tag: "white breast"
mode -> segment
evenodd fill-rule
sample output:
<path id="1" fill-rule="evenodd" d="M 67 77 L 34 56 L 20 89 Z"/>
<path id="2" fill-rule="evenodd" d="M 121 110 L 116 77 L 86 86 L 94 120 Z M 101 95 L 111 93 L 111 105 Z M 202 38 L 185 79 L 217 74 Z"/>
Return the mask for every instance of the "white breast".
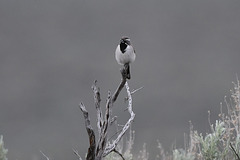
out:
<path id="1" fill-rule="evenodd" d="M 134 61 L 136 57 L 135 52 L 134 54 L 134 50 L 132 46 L 127 46 L 126 50 L 123 54 L 120 49 L 120 45 L 118 45 L 115 52 L 115 57 L 118 63 L 122 65 L 127 64 L 125 63 L 130 63 L 134 62 Z"/>

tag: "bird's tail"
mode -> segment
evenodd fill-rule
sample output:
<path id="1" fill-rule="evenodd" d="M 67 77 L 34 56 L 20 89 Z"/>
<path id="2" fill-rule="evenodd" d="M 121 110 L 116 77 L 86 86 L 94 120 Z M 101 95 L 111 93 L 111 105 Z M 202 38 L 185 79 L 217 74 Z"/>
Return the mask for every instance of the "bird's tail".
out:
<path id="1" fill-rule="evenodd" d="M 126 77 L 127 79 L 131 79 L 130 71 L 130 67 L 129 63 L 126 63 L 124 66 L 126 70 Z"/>

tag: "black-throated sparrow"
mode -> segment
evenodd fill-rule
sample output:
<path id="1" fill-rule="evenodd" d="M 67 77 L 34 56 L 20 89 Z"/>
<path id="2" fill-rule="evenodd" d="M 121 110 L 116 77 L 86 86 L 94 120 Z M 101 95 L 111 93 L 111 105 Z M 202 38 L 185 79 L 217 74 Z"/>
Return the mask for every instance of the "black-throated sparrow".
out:
<path id="1" fill-rule="evenodd" d="M 115 57 L 117 61 L 120 65 L 124 65 L 125 69 L 126 67 L 127 73 L 127 77 L 125 78 L 129 79 L 131 78 L 130 73 L 130 66 L 129 64 L 133 62 L 134 62 L 134 61 L 136 57 L 135 51 L 132 45 L 131 44 L 130 39 L 127 37 L 125 36 L 120 39 L 120 43 L 117 47 L 115 53 Z"/>

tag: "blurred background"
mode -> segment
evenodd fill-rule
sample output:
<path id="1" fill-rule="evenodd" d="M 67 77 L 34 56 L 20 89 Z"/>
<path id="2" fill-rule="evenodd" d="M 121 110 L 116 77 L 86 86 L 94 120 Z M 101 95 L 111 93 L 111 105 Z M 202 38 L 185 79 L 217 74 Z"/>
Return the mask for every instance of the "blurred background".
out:
<path id="1" fill-rule="evenodd" d="M 240 1 L 210 0 L 195 1 L 191 0 L 151 0 L 145 1 L 127 0 L 101 0 L 0 0 L 0 132 L 4 137 L 5 146 L 9 149 L 8 158 L 12 160 L 20 160 L 27 159 L 36 160 L 45 159 L 39 151 L 41 150 L 51 158 L 56 160 L 77 159 L 73 153 L 72 148 L 79 150 L 80 155 L 84 157 L 88 147 L 88 138 L 84 123 L 84 119 L 77 105 L 82 101 L 89 111 L 92 124 L 95 128 L 96 116 L 91 87 L 94 80 L 98 80 L 98 84 L 101 89 L 102 107 L 105 107 L 107 90 L 114 92 L 121 79 L 119 70 L 121 66 L 115 61 L 114 52 L 122 35 L 126 35 L 130 37 L 137 53 L 136 61 L 131 65 L 132 78 L 129 82 L 131 90 L 144 86 L 144 88 L 133 95 L 133 107 L 136 115 L 132 128 L 136 132 L 133 152 L 137 154 L 145 142 L 150 155 L 150 159 L 154 159 L 158 152 L 157 145 L 158 139 L 166 150 L 170 150 L 172 146 L 183 147 L 184 141 L 184 133 L 189 133 L 189 121 L 193 123 L 194 129 L 204 133 L 209 132 L 208 111 L 211 111 L 211 121 L 214 123 L 220 110 L 220 104 L 224 99 L 225 94 L 229 98 L 232 81 L 236 81 L 236 74 L 240 75 Z M 123 124 L 130 116 L 125 110 L 127 104 L 123 102 L 127 92 L 123 90 L 114 108 L 114 115 L 119 116 L 119 123 Z"/>

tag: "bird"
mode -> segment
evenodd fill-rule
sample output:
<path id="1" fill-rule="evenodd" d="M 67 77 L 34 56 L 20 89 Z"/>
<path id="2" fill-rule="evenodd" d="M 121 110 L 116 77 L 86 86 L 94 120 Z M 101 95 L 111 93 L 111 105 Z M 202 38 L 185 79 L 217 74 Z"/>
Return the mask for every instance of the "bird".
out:
<path id="1" fill-rule="evenodd" d="M 126 70 L 126 77 L 127 79 L 131 79 L 130 70 L 130 66 L 129 64 L 135 61 L 136 55 L 136 54 L 135 50 L 131 44 L 130 38 L 126 36 L 123 36 L 120 40 L 120 42 L 117 47 L 115 52 L 115 56 L 116 60 L 118 63 L 118 64 L 123 65 Z"/>

